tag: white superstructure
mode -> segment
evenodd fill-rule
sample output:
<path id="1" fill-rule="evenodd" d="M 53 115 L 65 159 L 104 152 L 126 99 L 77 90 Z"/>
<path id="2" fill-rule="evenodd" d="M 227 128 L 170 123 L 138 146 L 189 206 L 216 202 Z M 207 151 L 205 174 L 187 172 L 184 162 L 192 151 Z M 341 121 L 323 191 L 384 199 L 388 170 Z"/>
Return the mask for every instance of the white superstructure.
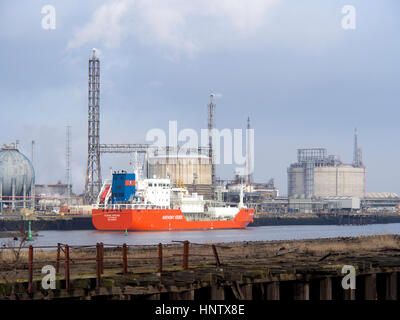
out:
<path id="1" fill-rule="evenodd" d="M 145 204 L 151 204 L 159 206 L 163 206 L 170 207 L 170 200 L 171 188 L 170 179 L 145 179 L 137 181 L 137 185 L 136 194 L 139 198 L 142 198 Z"/>
<path id="2" fill-rule="evenodd" d="M 97 208 L 110 206 L 113 208 L 119 207 L 130 208 L 143 208 L 180 209 L 182 213 L 191 216 L 192 219 L 201 215 L 206 215 L 217 218 L 222 218 L 231 219 L 238 213 L 241 208 L 245 208 L 243 201 L 243 186 L 241 189 L 241 201 L 237 207 L 221 206 L 218 207 L 211 205 L 209 201 L 204 200 L 202 195 L 195 193 L 190 194 L 186 188 L 182 187 L 172 187 L 170 179 L 165 179 L 152 178 L 154 179 L 135 180 L 136 189 L 134 197 L 130 201 L 130 203 L 120 204 L 109 204 L 109 200 L 111 193 L 111 180 L 107 180 L 103 186 L 99 195 L 97 204 L 93 205 Z M 101 195 L 105 192 L 105 200 L 102 204 Z"/>

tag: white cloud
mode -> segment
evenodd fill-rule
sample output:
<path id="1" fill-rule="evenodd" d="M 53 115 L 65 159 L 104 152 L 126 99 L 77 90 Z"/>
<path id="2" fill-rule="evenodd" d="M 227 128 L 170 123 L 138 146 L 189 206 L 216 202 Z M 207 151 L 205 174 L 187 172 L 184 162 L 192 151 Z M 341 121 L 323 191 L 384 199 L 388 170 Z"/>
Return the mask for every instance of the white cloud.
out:
<path id="1" fill-rule="evenodd" d="M 268 12 L 279 0 L 195 0 L 190 1 L 184 0 L 121 0 L 117 1 L 109 1 L 100 6 L 94 13 L 89 23 L 76 31 L 73 38 L 67 45 L 70 49 L 82 46 L 87 43 L 98 42 L 107 47 L 118 47 L 124 39 L 134 36 L 143 43 L 157 47 L 167 52 L 170 57 L 175 58 L 182 54 L 192 57 L 199 51 L 204 49 L 205 44 L 210 42 L 210 38 L 222 39 L 238 32 L 245 35 L 256 31 L 263 26 Z"/>
<path id="2" fill-rule="evenodd" d="M 106 47 L 113 47 L 118 46 L 125 32 L 124 27 L 121 21 L 135 1 L 131 0 L 125 0 L 123 1 L 114 1 L 106 3 L 99 7 L 94 13 L 91 21 L 83 27 L 76 30 L 74 37 L 68 44 L 67 48 L 74 48 L 79 47 L 91 41 L 102 41 Z"/>
<path id="3" fill-rule="evenodd" d="M 207 0 L 205 3 L 207 12 L 219 19 L 222 18 L 227 18 L 230 23 L 239 31 L 246 33 L 253 32 L 262 26 L 265 21 L 267 12 L 280 1 L 278 0 L 253 0 L 249 1 L 237 0 Z"/>

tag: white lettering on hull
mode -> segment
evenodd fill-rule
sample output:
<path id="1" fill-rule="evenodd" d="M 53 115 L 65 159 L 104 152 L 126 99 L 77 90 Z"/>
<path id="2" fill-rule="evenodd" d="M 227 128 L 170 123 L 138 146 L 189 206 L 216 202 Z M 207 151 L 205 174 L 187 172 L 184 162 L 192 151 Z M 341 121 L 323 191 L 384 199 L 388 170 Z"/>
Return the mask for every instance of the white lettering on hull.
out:
<path id="1" fill-rule="evenodd" d="M 105 214 L 104 217 L 106 217 L 107 221 L 113 222 L 111 221 L 117 221 L 117 220 L 120 216 L 120 214 Z"/>
<path id="2" fill-rule="evenodd" d="M 163 216 L 162 219 L 165 220 L 175 220 L 173 219 L 177 220 L 180 220 L 184 217 L 182 216 Z"/>

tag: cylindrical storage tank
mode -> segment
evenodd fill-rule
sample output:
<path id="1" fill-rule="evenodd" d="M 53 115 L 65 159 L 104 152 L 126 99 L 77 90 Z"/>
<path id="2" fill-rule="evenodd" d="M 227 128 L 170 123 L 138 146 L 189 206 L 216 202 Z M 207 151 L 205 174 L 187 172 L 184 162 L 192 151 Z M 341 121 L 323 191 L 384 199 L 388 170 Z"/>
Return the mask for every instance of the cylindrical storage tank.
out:
<path id="1" fill-rule="evenodd" d="M 208 156 L 202 155 L 163 155 L 161 156 L 153 156 L 148 159 L 148 174 L 149 178 L 153 178 L 155 176 L 158 178 L 164 178 L 169 177 L 173 183 L 177 183 L 179 181 L 186 185 L 197 184 L 201 185 L 204 184 L 211 185 L 212 180 L 211 173 L 211 160 Z"/>
<path id="2" fill-rule="evenodd" d="M 204 197 L 204 199 L 210 199 L 212 195 L 212 162 L 210 157 L 202 154 L 193 155 L 162 155 L 149 157 L 147 164 L 149 178 L 157 177 L 158 178 L 164 178 L 169 177 L 172 183 L 178 184 L 183 183 L 186 188 L 191 192 L 195 192 Z"/>
<path id="3" fill-rule="evenodd" d="M 363 198 L 365 189 L 365 168 L 355 168 L 350 165 L 343 165 L 336 167 L 328 167 L 314 168 L 314 195 L 320 197 L 339 196 L 343 196 Z"/>
<path id="4" fill-rule="evenodd" d="M 25 187 L 25 195 L 31 194 L 30 193 L 35 180 L 35 176 L 34 169 L 30 160 L 16 149 L 5 147 L 0 150 L 0 196 L 24 196 L 24 185 Z M 14 188 L 14 194 L 12 193 Z"/>
<path id="5" fill-rule="evenodd" d="M 305 173 L 305 169 L 302 167 L 300 167 L 290 166 L 287 171 L 288 176 L 288 196 L 293 198 L 296 194 L 297 195 L 305 194 L 305 179 L 304 181 Z"/>

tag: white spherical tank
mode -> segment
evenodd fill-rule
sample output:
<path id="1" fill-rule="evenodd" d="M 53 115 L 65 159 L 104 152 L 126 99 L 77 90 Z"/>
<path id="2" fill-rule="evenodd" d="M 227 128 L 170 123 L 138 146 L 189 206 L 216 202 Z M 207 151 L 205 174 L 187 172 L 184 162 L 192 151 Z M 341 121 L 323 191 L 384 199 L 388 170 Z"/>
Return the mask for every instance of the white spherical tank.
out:
<path id="1" fill-rule="evenodd" d="M 34 169 L 30 160 L 24 155 L 14 148 L 5 147 L 0 150 L 0 196 L 23 196 L 25 187 L 25 195 L 30 194 L 32 185 L 34 185 L 35 177 Z"/>

